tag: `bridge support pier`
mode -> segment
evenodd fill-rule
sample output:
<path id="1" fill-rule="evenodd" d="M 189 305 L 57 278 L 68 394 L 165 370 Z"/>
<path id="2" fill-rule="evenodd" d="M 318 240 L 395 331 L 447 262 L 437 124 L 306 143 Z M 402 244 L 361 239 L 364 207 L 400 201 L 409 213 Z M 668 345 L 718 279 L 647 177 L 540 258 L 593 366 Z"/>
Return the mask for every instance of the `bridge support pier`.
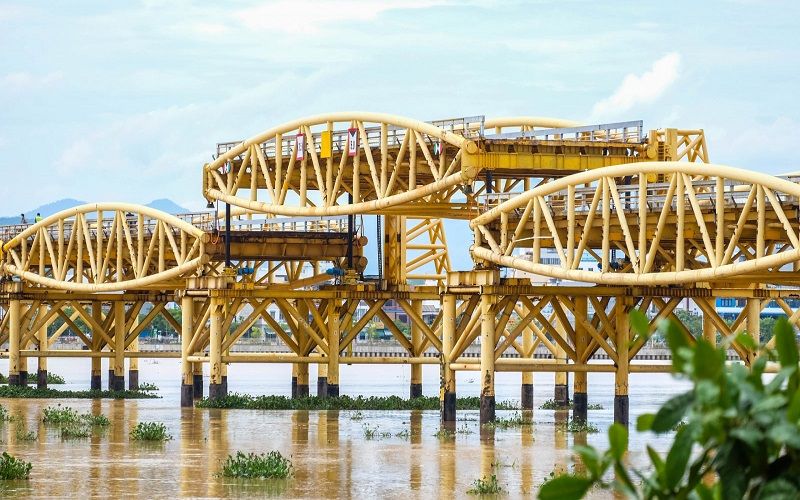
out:
<path id="1" fill-rule="evenodd" d="M 318 363 L 317 390 L 317 397 L 323 398 L 327 397 L 328 393 L 328 363 Z"/>
<path id="2" fill-rule="evenodd" d="M 569 404 L 568 372 L 556 372 L 554 376 L 555 383 L 554 388 L 554 400 L 557 405 L 562 408 L 568 408 Z M 566 364 L 567 359 L 565 351 L 557 343 L 555 359 L 556 364 Z"/>
<path id="3" fill-rule="evenodd" d="M 441 422 L 456 422 L 456 383 L 455 372 L 449 367 L 452 361 L 451 354 L 455 344 L 456 318 L 456 296 L 451 294 L 445 294 L 443 297 L 442 310 L 442 343 L 441 374 L 441 387 L 440 391 L 441 397 L 440 403 L 441 407 Z"/>
<path id="4" fill-rule="evenodd" d="M 616 330 L 615 334 L 616 352 L 618 359 L 615 375 L 614 421 L 626 426 L 629 424 L 629 357 L 630 335 L 630 326 L 628 314 L 632 306 L 632 301 L 630 297 L 617 297 L 618 302 L 616 317 Z"/>
<path id="5" fill-rule="evenodd" d="M 193 395 L 194 399 L 202 399 L 204 395 L 203 363 L 197 362 L 192 363 L 193 381 Z"/>
<path id="6" fill-rule="evenodd" d="M 327 317 L 328 337 L 328 363 L 327 386 L 327 397 L 339 397 L 339 375 L 340 335 L 340 325 L 338 316 L 340 299 L 331 299 L 328 303 Z"/>
<path id="7" fill-rule="evenodd" d="M 495 374 L 495 351 L 496 337 L 495 312 L 493 306 L 494 296 L 487 294 L 483 294 L 480 299 L 481 315 L 481 347 L 480 368 L 481 386 L 480 409 L 480 424 L 492 422 L 495 420 L 495 388 L 494 384 Z"/>
<path id="8" fill-rule="evenodd" d="M 192 407 L 194 396 L 194 372 L 193 374 L 194 363 L 188 361 L 194 329 L 194 301 L 191 296 L 183 295 L 181 298 L 181 383 L 181 407 Z M 202 374 L 200 388 L 202 397 Z"/>
<path id="9" fill-rule="evenodd" d="M 110 373 L 110 379 L 111 385 L 110 390 L 121 391 L 125 390 L 125 379 L 124 374 L 125 364 L 124 359 L 126 335 L 127 331 L 126 327 L 125 308 L 125 303 L 121 301 L 115 301 L 113 304 L 114 320 L 114 358 L 113 373 Z"/>
<path id="10" fill-rule="evenodd" d="M 575 341 L 576 363 L 582 363 L 589 343 L 589 336 L 586 329 L 578 318 L 584 320 L 588 320 L 588 304 L 586 296 L 578 296 L 574 298 L 575 311 L 574 309 L 575 325 Z M 588 417 L 588 373 L 584 371 L 574 373 L 573 386 L 574 384 L 573 420 L 582 422 L 586 422 Z"/>
<path id="11" fill-rule="evenodd" d="M 422 364 L 410 364 L 411 373 L 410 388 L 409 395 L 411 399 L 422 397 L 423 393 L 422 388 Z M 421 343 L 423 334 L 419 327 L 415 321 L 411 321 L 411 343 L 415 350 Z M 423 317 L 423 305 L 421 300 L 413 300 L 411 305 L 414 313 L 421 318 Z M 422 352 L 417 352 L 416 356 L 422 356 Z"/>
<path id="12" fill-rule="evenodd" d="M 48 370 L 47 365 L 48 360 L 46 356 L 39 356 L 37 363 L 37 389 L 47 389 L 47 374 Z M 49 348 L 48 339 L 48 323 L 43 323 L 37 332 L 38 345 L 40 352 L 47 352 Z M 40 305 L 38 312 L 38 319 L 44 318 L 48 313 L 46 305 Z"/>
<path id="13" fill-rule="evenodd" d="M 99 357 L 91 357 L 91 368 L 90 389 L 99 391 L 102 390 L 102 359 Z M 92 327 L 91 349 L 92 353 L 100 351 L 101 335 L 98 328 Z M 102 325 L 102 310 L 100 302 L 92 301 L 92 315 L 95 325 Z"/>
<path id="14" fill-rule="evenodd" d="M 209 399 L 217 399 L 226 396 L 222 379 L 222 363 L 221 359 L 222 353 L 222 316 L 224 312 L 224 304 L 220 298 L 212 297 L 211 301 L 210 326 L 210 345 L 209 349 L 210 367 Z"/>
<path id="15" fill-rule="evenodd" d="M 524 371 L 521 375 L 521 390 L 520 394 L 521 408 L 524 410 L 533 410 L 534 406 L 534 373 L 529 371 Z M 526 329 L 521 333 L 523 345 L 523 351 L 530 352 L 533 347 L 533 333 L 531 329 Z M 532 352 L 530 357 L 533 357 Z"/>
<path id="16" fill-rule="evenodd" d="M 132 391 L 137 391 L 139 388 L 139 379 L 138 358 L 133 357 L 128 360 L 129 367 L 128 374 L 128 389 Z M 130 344 L 130 352 L 139 352 L 139 339 L 137 335 Z M 138 321 L 134 321 L 133 328 L 136 328 Z"/>
<path id="17" fill-rule="evenodd" d="M 293 379 L 293 397 L 304 398 L 309 396 L 309 367 L 308 363 L 296 363 L 297 374 Z"/>
<path id="18" fill-rule="evenodd" d="M 9 317 L 9 370 L 8 381 L 9 385 L 21 385 L 20 380 L 20 350 L 21 306 L 19 299 L 12 298 L 9 302 L 9 307 L 8 311 Z"/>

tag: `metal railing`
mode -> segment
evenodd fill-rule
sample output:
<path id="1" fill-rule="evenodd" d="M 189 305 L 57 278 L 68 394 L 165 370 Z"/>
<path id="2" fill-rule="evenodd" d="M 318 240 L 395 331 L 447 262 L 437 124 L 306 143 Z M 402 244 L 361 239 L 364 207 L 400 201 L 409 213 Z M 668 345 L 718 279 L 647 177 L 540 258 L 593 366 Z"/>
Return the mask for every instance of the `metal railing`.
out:
<path id="1" fill-rule="evenodd" d="M 574 141 L 639 143 L 643 142 L 643 121 L 631 121 L 563 128 L 558 128 L 531 130 L 523 130 L 486 135 L 485 139 L 528 139 Z"/>

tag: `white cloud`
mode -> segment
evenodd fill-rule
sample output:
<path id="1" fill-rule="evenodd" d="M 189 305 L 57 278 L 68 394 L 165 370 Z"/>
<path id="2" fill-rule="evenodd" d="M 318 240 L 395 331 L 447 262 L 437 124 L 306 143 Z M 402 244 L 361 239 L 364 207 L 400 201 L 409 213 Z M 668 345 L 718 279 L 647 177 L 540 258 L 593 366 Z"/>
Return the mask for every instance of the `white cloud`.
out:
<path id="1" fill-rule="evenodd" d="M 601 118 L 610 114 L 617 114 L 631 109 L 637 105 L 653 102 L 663 94 L 676 80 L 678 76 L 680 63 L 680 54 L 672 52 L 654 62 L 650 70 L 640 75 L 628 74 L 614 93 L 610 96 L 596 103 L 593 108 L 592 117 Z"/>
<path id="2" fill-rule="evenodd" d="M 0 77 L 0 88 L 11 90 L 24 90 L 47 87 L 63 79 L 63 75 L 59 70 L 41 75 L 37 75 L 27 72 L 13 72 Z"/>
<path id="3" fill-rule="evenodd" d="M 274 2 L 267 2 L 260 5 L 240 10 L 234 13 L 234 17 L 251 30 L 266 30 L 279 31 L 294 34 L 311 34 L 319 32 L 323 26 L 348 21 L 370 21 L 387 11 L 402 9 L 422 9 L 452 3 L 446 0 L 337 0 L 322 2 L 307 0 L 281 0 Z"/>

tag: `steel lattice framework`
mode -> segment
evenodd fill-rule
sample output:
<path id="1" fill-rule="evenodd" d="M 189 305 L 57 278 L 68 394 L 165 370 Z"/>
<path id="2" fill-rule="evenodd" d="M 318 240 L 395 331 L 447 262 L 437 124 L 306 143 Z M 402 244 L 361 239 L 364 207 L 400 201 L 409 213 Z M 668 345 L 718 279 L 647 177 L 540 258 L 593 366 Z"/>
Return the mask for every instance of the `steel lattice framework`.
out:
<path id="1" fill-rule="evenodd" d="M 690 341 L 696 337 L 675 315 L 680 305 L 691 301 L 703 314 L 703 336 L 712 342 L 745 331 L 760 339 L 759 315 L 766 306 L 777 307 L 796 325 L 800 319 L 798 262 L 800 258 L 800 187 L 792 180 L 710 163 L 703 130 L 644 130 L 640 121 L 593 125 L 542 117 L 486 118 L 479 116 L 429 122 L 375 113 L 351 112 L 314 116 L 273 127 L 245 141 L 218 144 L 214 160 L 202 167 L 203 196 L 210 202 L 230 204 L 232 221 L 215 212 L 175 216 L 137 205 L 106 203 L 78 206 L 28 226 L 0 227 L 0 344 L 7 343 L 11 383 L 26 384 L 29 357 L 38 357 L 39 385 L 46 385 L 47 357 L 92 357 L 92 388 L 100 388 L 102 357 L 110 360 L 110 388 L 123 387 L 125 358 L 129 358 L 129 381 L 135 387 L 140 357 L 181 357 L 183 405 L 202 395 L 202 365 L 210 365 L 209 396 L 217 397 L 227 392 L 227 365 L 242 362 L 293 363 L 293 395 L 309 394 L 309 364 L 318 364 L 320 395 L 338 395 L 340 363 L 410 363 L 412 397 L 421 394 L 421 365 L 441 365 L 442 419 L 455 420 L 456 371 L 481 371 L 482 421 L 494 419 L 494 372 L 522 372 L 522 407 L 531 408 L 534 371 L 556 372 L 556 399 L 567 404 L 566 373 L 572 371 L 576 418 L 585 418 L 588 372 L 615 373 L 615 419 L 628 422 L 628 374 L 669 369 L 640 359 L 647 339 L 631 336 L 627 313 L 635 307 L 649 312 L 651 332 L 664 317 L 676 319 Z M 474 235 L 473 270 L 453 271 L 444 222 L 447 218 L 468 221 Z M 365 276 L 367 238 L 355 228 L 366 214 L 381 217 L 382 280 Z M 137 338 L 160 317 L 181 335 L 181 352 L 141 352 Z M 396 342 L 386 353 L 361 357 L 352 350 L 358 335 L 379 323 Z M 255 324 L 266 324 L 281 342 L 278 351 L 240 352 L 236 345 Z M 736 299 L 743 305 L 730 320 L 717 311 L 717 299 Z M 750 348 L 732 339 L 731 356 L 746 364 L 756 359 Z M 67 330 L 79 337 L 84 349 L 54 349 Z M 424 304 L 439 304 L 433 313 Z"/>

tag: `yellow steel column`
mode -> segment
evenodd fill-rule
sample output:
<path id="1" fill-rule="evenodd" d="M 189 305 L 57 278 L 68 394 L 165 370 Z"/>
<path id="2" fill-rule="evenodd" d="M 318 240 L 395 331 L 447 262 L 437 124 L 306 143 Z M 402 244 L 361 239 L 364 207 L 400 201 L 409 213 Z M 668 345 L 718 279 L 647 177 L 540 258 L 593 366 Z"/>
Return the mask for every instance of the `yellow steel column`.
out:
<path id="1" fill-rule="evenodd" d="M 339 364 L 340 336 L 339 319 L 337 314 L 338 310 L 339 299 L 331 299 L 328 303 L 328 309 L 327 313 L 328 319 L 327 323 L 328 335 L 328 347 L 329 351 L 327 381 L 327 395 L 330 397 L 339 397 Z"/>
<path id="2" fill-rule="evenodd" d="M 575 372 L 573 382 L 574 386 L 573 393 L 573 420 L 586 422 L 588 414 L 588 376 L 587 372 Z M 575 347 L 576 355 L 579 360 L 584 354 L 588 347 L 589 341 L 589 335 L 582 323 L 577 320 L 577 318 L 588 320 L 588 301 L 586 296 L 576 296 L 574 301 L 575 307 L 574 314 L 576 318 L 575 323 Z"/>
<path id="3" fill-rule="evenodd" d="M 443 313 L 442 322 L 442 346 L 441 369 L 441 387 L 440 391 L 441 419 L 444 422 L 455 422 L 456 418 L 456 383 L 455 372 L 449 367 L 452 361 L 451 352 L 455 344 L 456 318 L 456 296 L 451 294 L 446 293 L 443 297 L 442 302 Z"/>
<path id="4" fill-rule="evenodd" d="M 131 357 L 128 360 L 129 371 L 128 369 L 128 389 L 134 391 L 139 389 L 139 382 L 138 357 Z M 139 352 L 139 335 L 137 334 L 130 344 L 129 349 L 130 352 Z M 132 320 L 131 328 L 135 330 L 139 325 L 138 316 Z M 136 307 L 133 304 L 132 307 Z M 128 333 L 126 329 L 126 335 Z"/>
<path id="5" fill-rule="evenodd" d="M 102 366 L 102 359 L 99 357 L 92 357 L 91 362 L 91 377 L 90 386 L 91 390 L 101 390 L 102 388 L 101 380 Z M 92 328 L 91 346 L 91 351 L 94 353 L 98 353 L 102 350 L 100 346 L 101 344 L 101 339 L 100 332 L 96 328 Z M 92 301 L 92 318 L 97 325 L 102 324 L 102 304 L 98 301 Z"/>
<path id="6" fill-rule="evenodd" d="M 748 298 L 746 306 L 747 308 L 747 318 L 746 323 L 747 331 L 756 344 L 760 344 L 760 316 L 761 308 L 760 299 L 756 298 Z M 756 352 L 751 352 L 749 358 L 746 362 L 749 367 L 756 358 Z"/>
<path id="7" fill-rule="evenodd" d="M 494 385 L 495 371 L 495 346 L 496 342 L 495 329 L 495 312 L 493 307 L 494 297 L 483 292 L 480 299 L 481 315 L 481 351 L 480 364 L 481 388 L 480 411 L 480 423 L 494 422 L 495 418 L 495 389 Z"/>
<path id="8" fill-rule="evenodd" d="M 28 383 L 28 358 L 20 353 L 18 365 L 19 381 L 19 385 L 26 387 Z M 19 344 L 19 350 L 21 351 L 27 349 L 27 342 L 23 342 L 22 339 L 26 337 L 27 331 L 26 333 L 27 328 L 24 323 L 20 325 Z M 30 305 L 26 306 L 21 301 L 20 306 L 20 318 L 24 317 L 26 313 L 32 306 Z"/>
<path id="9" fill-rule="evenodd" d="M 114 368 L 112 390 L 119 391 L 124 390 L 124 384 L 125 380 L 124 373 L 124 359 L 126 334 L 125 303 L 122 301 L 114 301 Z"/>
<path id="10" fill-rule="evenodd" d="M 38 359 L 37 374 L 37 388 L 42 389 L 47 389 L 47 374 L 48 370 L 47 366 L 48 362 L 47 357 L 41 355 Z M 48 330 L 49 322 L 47 322 L 42 324 L 37 333 L 38 344 L 40 353 L 45 353 L 49 350 L 48 337 Z M 39 305 L 38 319 L 44 318 L 48 313 L 48 309 L 46 305 Z"/>
<path id="11" fill-rule="evenodd" d="M 182 372 L 181 395 L 181 407 L 189 407 L 193 406 L 194 389 L 193 384 L 194 375 L 193 370 L 193 363 L 188 361 L 190 354 L 191 341 L 194 329 L 194 301 L 191 296 L 184 294 L 181 299 L 181 368 Z"/>
<path id="12" fill-rule="evenodd" d="M 210 328 L 210 341 L 209 352 L 210 370 L 209 399 L 216 399 L 224 396 L 222 381 L 221 357 L 222 353 L 222 319 L 224 307 L 223 299 L 214 297 L 211 299 Z"/>
<path id="13" fill-rule="evenodd" d="M 422 364 L 411 364 L 410 398 L 417 398 L 422 396 Z M 419 326 L 412 321 L 411 324 L 411 342 L 415 350 L 420 344 L 423 338 L 423 334 Z M 422 300 L 412 300 L 411 305 L 412 309 L 419 318 L 423 318 L 423 305 Z M 416 352 L 416 356 L 422 356 L 422 352 Z"/>
<path id="14" fill-rule="evenodd" d="M 294 374 L 293 383 L 293 397 L 309 397 L 309 363 L 295 363 L 293 369 L 293 373 L 296 366 L 296 374 Z"/>
<path id="15" fill-rule="evenodd" d="M 202 399 L 204 394 L 203 379 L 203 363 L 198 361 L 192 363 L 193 381 L 193 399 Z M 205 323 L 202 309 L 194 311 L 192 323 L 194 328 L 199 327 L 201 323 Z M 194 354 L 201 355 L 202 352 L 189 353 Z M 192 334 L 194 334 L 194 330 L 192 330 Z M 208 301 L 209 299 L 204 299 Z"/>
<path id="16" fill-rule="evenodd" d="M 20 299 L 13 298 L 9 300 L 9 375 L 8 377 L 9 385 L 21 385 L 19 371 L 20 365 L 20 350 L 21 308 Z"/>
<path id="17" fill-rule="evenodd" d="M 521 392 L 520 396 L 521 400 L 521 406 L 523 410 L 532 410 L 534 406 L 534 373 L 531 371 L 525 371 L 521 373 Z M 534 335 L 532 330 L 528 329 L 524 329 L 521 334 L 523 345 L 523 351 L 527 353 L 532 350 L 534 342 Z M 531 357 L 533 357 L 533 353 L 531 351 Z"/>
<path id="18" fill-rule="evenodd" d="M 703 313 L 703 338 L 713 346 L 716 346 L 716 341 L 717 331 L 715 326 L 708 314 Z"/>
<path id="19" fill-rule="evenodd" d="M 616 330 L 615 334 L 616 354 L 618 358 L 615 375 L 614 420 L 616 422 L 627 426 L 629 422 L 629 362 L 630 328 L 629 318 L 628 314 L 632 305 L 632 299 L 629 297 L 617 297 L 618 305 L 616 309 Z"/>
<path id="20" fill-rule="evenodd" d="M 560 371 L 555 373 L 554 378 L 555 383 L 554 390 L 554 400 L 557 405 L 566 409 L 569 405 L 568 372 L 562 372 Z M 556 342 L 555 363 L 558 364 L 566 364 L 567 360 L 567 355 L 565 350 Z M 557 322 L 556 327 L 560 334 L 563 336 L 565 329 Z"/>
<path id="21" fill-rule="evenodd" d="M 328 375 L 328 363 L 326 358 L 325 362 L 316 364 L 318 368 L 317 386 L 317 397 L 327 397 Z"/>

